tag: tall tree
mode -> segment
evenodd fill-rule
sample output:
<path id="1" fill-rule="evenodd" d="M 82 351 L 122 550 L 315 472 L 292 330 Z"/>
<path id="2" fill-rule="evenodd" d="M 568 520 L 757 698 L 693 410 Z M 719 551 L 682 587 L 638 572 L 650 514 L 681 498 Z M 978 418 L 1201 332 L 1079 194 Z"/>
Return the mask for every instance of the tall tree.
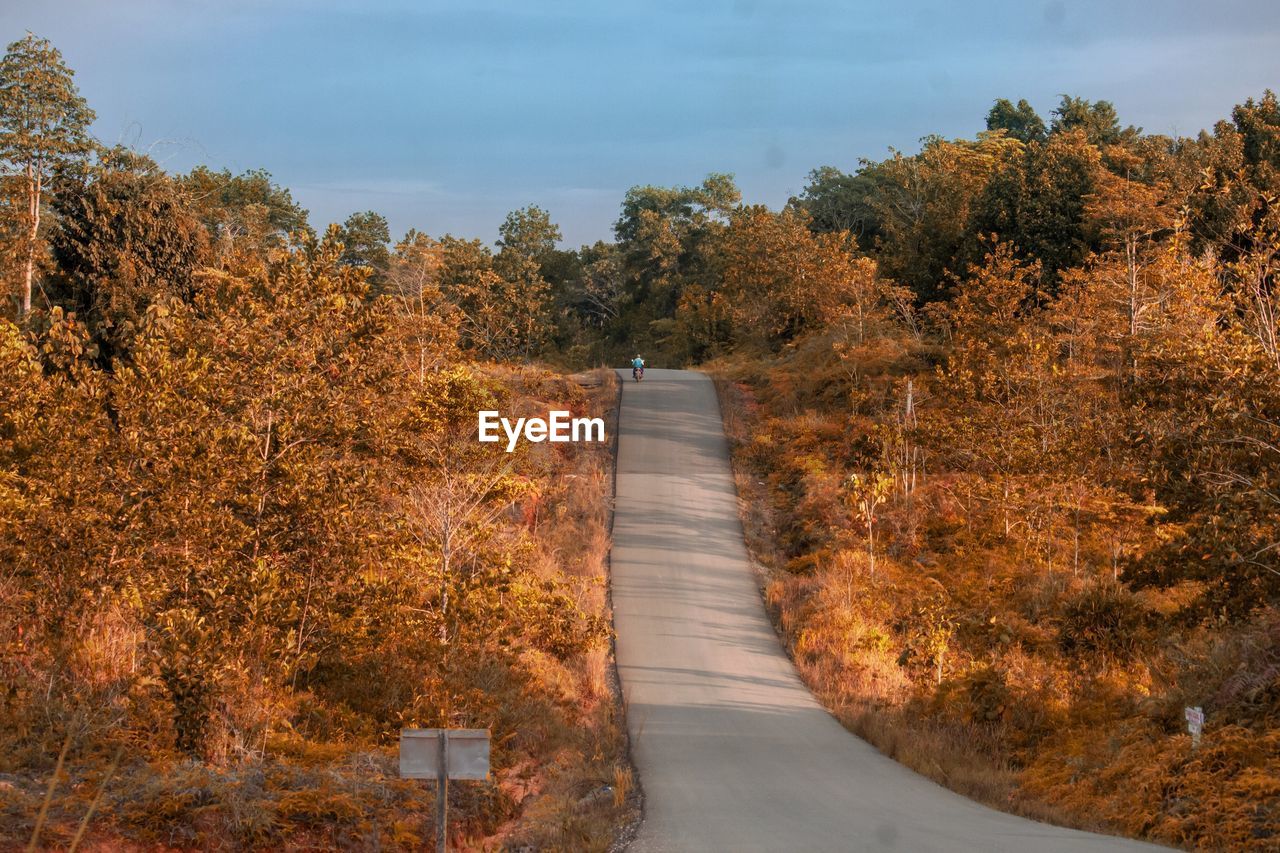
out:
<path id="1" fill-rule="evenodd" d="M 722 301 L 740 341 L 763 344 L 776 349 L 803 332 L 849 317 L 859 329 L 864 329 L 878 299 L 874 262 L 856 258 L 847 251 L 848 234 L 812 234 L 805 213 L 792 208 L 775 215 L 763 206 L 745 206 L 736 211 L 715 242 L 715 258 L 723 280 L 716 301 Z"/>
<path id="2" fill-rule="evenodd" d="M 812 170 L 801 194 L 788 203 L 804 208 L 810 216 L 810 229 L 819 232 L 833 232 L 848 231 L 857 239 L 860 247 L 866 252 L 874 249 L 880 230 L 880 219 L 873 205 L 874 196 L 881 191 L 886 179 L 885 172 L 879 164 L 864 159 L 856 173 L 848 174 L 832 166 L 825 166 Z"/>
<path id="3" fill-rule="evenodd" d="M 25 38 L 10 44 L 0 64 L 0 162 L 6 170 L 22 177 L 26 205 L 23 240 L 23 286 L 21 298 L 21 315 L 31 311 L 33 285 L 40 236 L 41 208 L 48 185 L 56 171 L 88 156 L 94 147 L 87 128 L 95 117 L 73 82 L 73 71 L 64 64 L 60 53 L 47 41 L 28 33 Z"/>
<path id="4" fill-rule="evenodd" d="M 698 187 L 675 187 L 635 186 L 627 192 L 615 227 L 624 279 L 624 296 L 610 335 L 621 350 L 635 351 L 640 348 L 682 349 L 671 320 L 686 285 L 709 285 L 707 245 L 741 199 L 731 175 L 712 173 Z"/>
<path id="5" fill-rule="evenodd" d="M 539 349 L 548 330 L 547 315 L 549 296 L 547 285 L 538 274 L 536 264 L 525 258 L 508 257 L 501 271 L 497 268 L 492 252 L 480 240 L 465 240 L 447 235 L 439 241 L 441 263 L 440 285 L 444 295 L 460 312 L 458 325 L 461 346 L 482 357 L 496 360 L 526 358 Z"/>
<path id="6" fill-rule="evenodd" d="M 563 239 L 559 227 L 552 221 L 548 212 L 535 205 L 531 205 L 524 208 L 510 212 L 499 229 L 500 237 L 496 244 L 502 252 L 515 251 L 542 265 L 555 250 L 558 242 Z"/>
<path id="7" fill-rule="evenodd" d="M 883 176 L 881 187 L 871 203 L 880 222 L 877 259 L 888 276 L 911 288 L 920 301 L 935 301 L 943 296 L 950 275 L 960 270 L 966 244 L 971 238 L 970 223 L 973 210 L 982 197 L 988 182 L 1007 162 L 1020 156 L 1024 146 L 1016 140 L 990 136 L 975 142 L 930 137 L 918 155 L 908 157 L 897 152 L 877 167 Z"/>

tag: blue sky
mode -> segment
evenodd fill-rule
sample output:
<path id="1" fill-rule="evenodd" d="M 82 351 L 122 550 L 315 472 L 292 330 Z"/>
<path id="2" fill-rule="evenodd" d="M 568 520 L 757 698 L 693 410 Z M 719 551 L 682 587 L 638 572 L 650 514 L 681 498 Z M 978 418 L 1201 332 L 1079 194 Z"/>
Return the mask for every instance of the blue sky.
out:
<path id="1" fill-rule="evenodd" d="M 550 210 L 571 246 L 608 237 L 622 196 L 632 184 L 695 184 L 709 171 L 734 172 L 747 200 L 778 206 L 802 188 L 809 169 L 827 164 L 853 170 L 860 157 L 882 158 L 890 146 L 913 151 L 922 135 L 970 136 L 980 128 L 994 98 L 1028 98 L 1046 117 L 1063 92 L 1115 102 L 1123 120 L 1156 132 L 1191 134 L 1228 115 L 1231 105 L 1280 85 L 1280 4 L 1276 0 L 926 3 L 739 0 L 548 2 L 269 2 L 178 0 L 6 0 L 0 7 L 0 27 L 7 43 L 30 29 L 60 47 L 97 115 L 98 138 L 146 149 L 172 171 L 204 163 L 237 171 L 262 166 L 291 189 L 319 226 L 365 208 L 383 212 L 396 236 L 408 228 L 492 239 L 506 211 L 534 202 Z"/>

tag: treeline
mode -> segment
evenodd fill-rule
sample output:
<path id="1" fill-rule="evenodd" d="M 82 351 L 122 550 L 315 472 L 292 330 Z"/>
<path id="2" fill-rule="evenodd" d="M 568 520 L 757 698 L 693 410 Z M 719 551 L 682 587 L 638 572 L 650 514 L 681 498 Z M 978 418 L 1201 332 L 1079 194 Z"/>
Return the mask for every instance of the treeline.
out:
<path id="1" fill-rule="evenodd" d="M 1066 98 L 1046 124 L 1024 103 L 997 102 L 976 140 L 928 139 L 919 153 L 865 163 L 852 174 L 822 168 L 782 212 L 737 206 L 705 224 L 689 265 L 676 264 L 674 291 L 643 301 L 659 314 L 649 330 L 679 329 L 683 354 L 718 358 L 756 552 L 775 569 L 768 595 L 808 681 L 847 723 L 923 773 L 1003 808 L 1195 847 L 1272 850 L 1280 833 L 1280 332 L 1277 264 L 1280 248 L 1280 105 L 1269 91 L 1195 139 L 1171 139 L 1121 127 L 1110 105 Z M 1207 718 L 1202 743 L 1193 750 L 1183 714 L 1186 707 L 1202 707 Z"/>
<path id="2" fill-rule="evenodd" d="M 628 771 L 608 680 L 608 614 L 603 590 L 610 478 L 605 447 L 545 445 L 497 456 L 473 440 L 477 409 L 534 415 L 554 407 L 609 417 L 616 385 L 608 374 L 585 386 L 540 368 L 495 363 L 528 356 L 543 332 L 527 227 L 513 218 L 496 255 L 477 242 L 411 234 L 391 251 L 377 215 L 358 215 L 318 236 L 293 198 L 264 172 L 166 174 L 144 155 L 96 146 L 86 130 L 92 114 L 54 48 L 31 36 L 11 45 L 0 67 L 0 157 L 5 167 L 2 255 L 14 298 L 0 324 L 0 843 L 67 847 L 81 821 L 93 820 L 91 835 L 112 848 L 420 848 L 434 838 L 431 795 L 420 783 L 398 780 L 394 746 L 401 726 L 481 727 L 493 730 L 493 781 L 452 788 L 455 843 L 500 836 L 512 842 L 606 848 L 627 795 Z"/>

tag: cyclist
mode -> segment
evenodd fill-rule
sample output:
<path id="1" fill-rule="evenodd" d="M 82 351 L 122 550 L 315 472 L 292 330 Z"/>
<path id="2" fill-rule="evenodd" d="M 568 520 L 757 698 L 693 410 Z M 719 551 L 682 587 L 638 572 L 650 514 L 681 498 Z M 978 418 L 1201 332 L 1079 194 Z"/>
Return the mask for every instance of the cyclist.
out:
<path id="1" fill-rule="evenodd" d="M 633 377 L 636 381 L 640 381 L 642 379 L 644 371 L 644 361 L 638 353 L 632 361 L 633 373 Z"/>

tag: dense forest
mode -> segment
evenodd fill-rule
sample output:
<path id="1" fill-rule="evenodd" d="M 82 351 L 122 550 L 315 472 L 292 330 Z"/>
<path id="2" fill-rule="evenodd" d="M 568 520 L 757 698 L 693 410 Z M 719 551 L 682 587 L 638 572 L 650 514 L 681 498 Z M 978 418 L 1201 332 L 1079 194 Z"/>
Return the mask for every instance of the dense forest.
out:
<path id="1" fill-rule="evenodd" d="M 611 240 L 569 251 L 549 213 L 533 204 L 508 215 L 497 243 L 412 231 L 393 243 L 385 217 L 367 210 L 318 235 L 287 190 L 262 171 L 166 173 L 140 153 L 97 145 L 87 133 L 93 117 L 56 50 L 32 36 L 11 46 L 0 68 L 0 271 L 11 286 L 0 328 L 0 833 L 65 845 L 92 808 L 97 832 L 141 843 L 414 847 L 432 835 L 429 791 L 394 779 L 393 738 L 402 724 L 492 727 L 496 781 L 457 789 L 458 837 L 603 849 L 626 808 L 630 778 L 610 687 L 605 563 L 609 495 L 607 450 L 544 445 L 496 462 L 473 441 L 475 410 L 611 412 L 612 374 L 563 376 L 642 352 L 653 366 L 704 365 L 719 377 L 751 542 L 779 628 L 809 685 L 852 728 L 923 773 L 1004 809 L 1193 847 L 1274 849 L 1280 828 L 1280 104 L 1269 91 L 1194 138 L 1156 136 L 1123 124 L 1111 103 L 1064 96 L 1047 120 L 1026 102 L 996 101 L 976 139 L 925 138 L 918 152 L 813 171 L 803 192 L 779 210 L 744 203 L 731 175 L 713 174 L 694 187 L 635 187 L 625 194 Z M 1204 738 L 1193 749 L 1182 712 L 1204 708 Z"/>

